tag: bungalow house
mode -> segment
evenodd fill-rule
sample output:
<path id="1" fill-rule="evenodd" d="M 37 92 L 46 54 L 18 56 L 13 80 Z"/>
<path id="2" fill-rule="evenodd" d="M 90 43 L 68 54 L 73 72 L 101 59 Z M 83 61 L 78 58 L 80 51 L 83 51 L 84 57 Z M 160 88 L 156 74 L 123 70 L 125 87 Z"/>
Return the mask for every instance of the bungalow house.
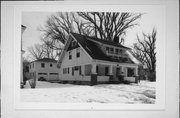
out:
<path id="1" fill-rule="evenodd" d="M 58 81 L 59 79 L 59 69 L 57 67 L 57 61 L 53 59 L 45 58 L 37 60 L 36 60 L 30 63 L 29 66 L 29 73 L 32 78 L 36 78 L 38 80 L 55 81 Z"/>
<path id="2" fill-rule="evenodd" d="M 67 41 L 61 54 L 58 61 L 58 64 L 60 68 L 60 78 L 59 76 L 60 81 L 65 82 L 77 82 L 83 84 L 87 84 L 94 85 L 99 83 L 116 82 L 121 82 L 121 77 L 124 80 L 132 82 L 137 82 L 138 70 L 138 65 L 137 61 L 130 52 L 130 48 L 124 46 L 117 43 L 120 39 L 116 39 L 115 42 L 103 40 L 96 38 L 82 35 L 74 33 L 70 33 L 69 38 Z"/>

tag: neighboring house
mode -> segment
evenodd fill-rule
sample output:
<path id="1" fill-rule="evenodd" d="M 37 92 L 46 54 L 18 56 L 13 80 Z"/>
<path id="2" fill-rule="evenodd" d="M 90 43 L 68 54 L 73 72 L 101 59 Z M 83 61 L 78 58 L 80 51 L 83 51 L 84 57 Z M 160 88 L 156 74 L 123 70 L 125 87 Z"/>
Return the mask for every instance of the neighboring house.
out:
<path id="1" fill-rule="evenodd" d="M 22 39 L 23 41 L 22 37 L 24 30 L 25 32 L 26 26 L 22 25 L 21 26 L 21 74 L 20 78 L 21 76 L 20 81 L 22 86 L 23 82 L 23 55 L 25 52 L 22 48 Z"/>
<path id="2" fill-rule="evenodd" d="M 130 48 L 128 48 L 119 44 L 118 45 L 119 39 L 116 39 L 115 42 L 103 40 L 97 38 L 85 36 L 78 34 L 74 33 L 70 33 L 69 38 L 67 41 L 58 61 L 58 64 L 60 68 L 60 81 L 65 82 L 78 82 L 78 83 L 94 85 L 100 83 L 113 82 L 117 82 L 121 81 L 120 77 L 124 76 L 124 80 L 130 81 L 133 82 L 137 82 L 138 70 L 138 66 L 136 58 L 130 53 Z"/>
<path id="3" fill-rule="evenodd" d="M 34 61 L 29 64 L 29 71 L 30 75 L 33 79 L 34 76 L 37 80 L 43 80 L 43 79 L 48 81 L 52 81 L 59 80 L 59 69 L 57 67 L 57 61 L 53 59 L 46 58 L 42 58 L 44 59 L 41 59 Z"/>

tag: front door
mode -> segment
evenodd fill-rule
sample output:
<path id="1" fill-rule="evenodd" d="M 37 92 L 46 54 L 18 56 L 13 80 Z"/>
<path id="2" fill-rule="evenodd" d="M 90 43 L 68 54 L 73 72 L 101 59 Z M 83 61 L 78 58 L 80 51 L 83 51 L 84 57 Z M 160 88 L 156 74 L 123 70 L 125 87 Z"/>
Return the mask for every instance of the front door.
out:
<path id="1" fill-rule="evenodd" d="M 77 65 L 74 69 L 74 80 L 77 81 L 79 76 L 79 69 Z"/>

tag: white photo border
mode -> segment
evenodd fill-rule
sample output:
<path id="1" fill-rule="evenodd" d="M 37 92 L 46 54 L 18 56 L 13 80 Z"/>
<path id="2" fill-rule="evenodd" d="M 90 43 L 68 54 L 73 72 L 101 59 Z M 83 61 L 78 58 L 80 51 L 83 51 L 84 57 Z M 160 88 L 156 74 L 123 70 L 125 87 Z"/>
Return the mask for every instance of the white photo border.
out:
<path id="1" fill-rule="evenodd" d="M 34 109 L 67 110 L 164 110 L 165 108 L 165 48 L 166 31 L 165 15 L 166 11 L 164 5 L 86 5 L 77 5 L 79 4 L 72 5 L 64 4 L 66 5 L 61 4 L 59 5 L 16 5 L 14 11 L 14 108 L 17 109 Z M 110 11 L 117 12 L 121 11 L 125 12 L 146 12 L 146 13 L 150 12 L 157 13 L 159 16 L 160 21 L 157 27 L 158 34 L 157 32 L 157 39 L 158 39 L 156 43 L 157 53 L 157 66 L 156 71 L 157 69 L 156 77 L 157 75 L 156 88 L 156 100 L 155 104 L 118 104 L 120 103 L 115 104 L 111 104 L 91 103 L 48 103 L 26 102 L 22 102 L 20 99 L 20 75 L 21 53 L 21 30 L 22 12 L 58 12 L 56 11 L 67 12 L 88 11 L 96 11 L 100 12 L 105 11 Z"/>

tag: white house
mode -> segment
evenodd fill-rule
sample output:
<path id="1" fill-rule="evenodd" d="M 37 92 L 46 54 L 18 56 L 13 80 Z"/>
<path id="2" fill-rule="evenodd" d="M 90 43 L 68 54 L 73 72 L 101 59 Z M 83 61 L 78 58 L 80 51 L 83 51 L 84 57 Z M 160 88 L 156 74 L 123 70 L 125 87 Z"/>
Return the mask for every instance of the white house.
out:
<path id="1" fill-rule="evenodd" d="M 116 39 L 116 43 L 111 41 L 102 40 L 97 38 L 86 36 L 74 33 L 70 33 L 69 37 L 59 58 L 58 63 L 60 67 L 60 78 L 59 76 L 60 81 L 65 82 L 77 82 L 83 84 L 87 84 L 94 85 L 99 83 L 114 82 L 121 82 L 122 78 L 125 80 L 132 82 L 137 82 L 138 70 L 138 64 L 136 58 L 134 58 L 130 52 L 130 48 L 128 48 L 117 43 L 120 39 Z"/>
<path id="2" fill-rule="evenodd" d="M 29 64 L 29 71 L 30 75 L 33 79 L 34 76 L 37 80 L 44 80 L 42 79 L 49 81 L 55 81 L 59 80 L 59 70 L 57 66 L 57 61 L 53 59 L 46 58 L 42 58 L 44 59 L 41 59 L 34 61 Z"/>

